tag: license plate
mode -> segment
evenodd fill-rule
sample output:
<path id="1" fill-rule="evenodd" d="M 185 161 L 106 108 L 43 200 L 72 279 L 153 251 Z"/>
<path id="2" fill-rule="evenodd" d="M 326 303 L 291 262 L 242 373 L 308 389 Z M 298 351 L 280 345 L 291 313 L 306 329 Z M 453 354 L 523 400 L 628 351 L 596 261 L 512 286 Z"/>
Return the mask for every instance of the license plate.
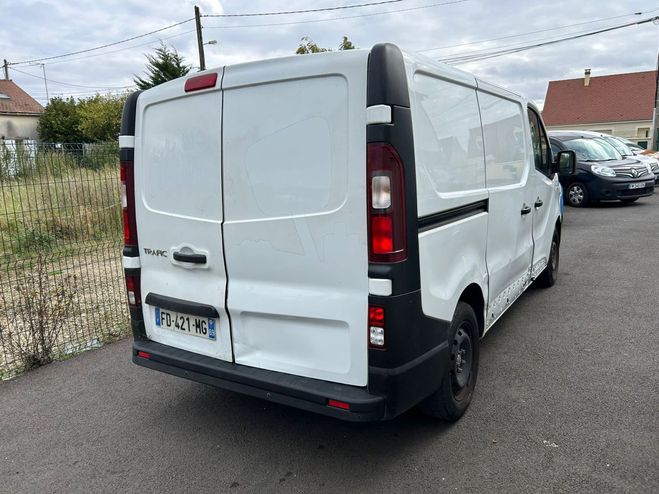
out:
<path id="1" fill-rule="evenodd" d="M 641 189 L 646 187 L 646 184 L 644 183 L 630 183 L 629 185 L 629 189 Z"/>
<path id="2" fill-rule="evenodd" d="M 207 318 L 156 308 L 155 309 L 155 323 L 157 327 L 177 332 L 212 340 L 216 340 L 217 319 Z"/>

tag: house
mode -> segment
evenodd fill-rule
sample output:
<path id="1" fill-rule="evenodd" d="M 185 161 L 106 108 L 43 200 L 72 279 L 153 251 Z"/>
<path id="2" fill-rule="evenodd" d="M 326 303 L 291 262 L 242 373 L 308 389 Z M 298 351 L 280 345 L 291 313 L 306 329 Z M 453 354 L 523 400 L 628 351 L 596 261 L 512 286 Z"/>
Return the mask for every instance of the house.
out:
<path id="1" fill-rule="evenodd" d="M 44 110 L 42 106 L 11 80 L 4 79 L 0 79 L 0 140 L 4 139 L 9 140 L 35 140 L 38 138 L 37 131 L 37 125 L 39 117 Z"/>
<path id="2" fill-rule="evenodd" d="M 543 119 L 549 130 L 592 130 L 624 137 L 636 142 L 643 147 L 647 147 L 650 140 L 657 87 L 657 71 L 649 71 L 593 77 L 590 69 L 586 69 L 583 78 L 566 80 L 550 81 L 548 87 L 544 104 Z"/>

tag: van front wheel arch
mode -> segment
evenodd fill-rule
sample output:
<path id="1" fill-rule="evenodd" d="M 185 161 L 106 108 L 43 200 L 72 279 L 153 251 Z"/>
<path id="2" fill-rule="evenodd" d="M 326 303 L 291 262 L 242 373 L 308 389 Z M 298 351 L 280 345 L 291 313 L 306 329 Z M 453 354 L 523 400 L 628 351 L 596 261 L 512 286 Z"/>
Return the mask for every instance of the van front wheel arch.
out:
<path id="1" fill-rule="evenodd" d="M 450 327 L 448 343 L 449 347 L 449 364 L 441 383 L 440 388 L 422 402 L 419 407 L 422 412 L 432 417 L 452 422 L 458 420 L 464 413 L 468 407 L 472 398 L 477 379 L 479 356 L 479 332 L 478 321 L 473 308 L 465 302 L 458 302 Z"/>

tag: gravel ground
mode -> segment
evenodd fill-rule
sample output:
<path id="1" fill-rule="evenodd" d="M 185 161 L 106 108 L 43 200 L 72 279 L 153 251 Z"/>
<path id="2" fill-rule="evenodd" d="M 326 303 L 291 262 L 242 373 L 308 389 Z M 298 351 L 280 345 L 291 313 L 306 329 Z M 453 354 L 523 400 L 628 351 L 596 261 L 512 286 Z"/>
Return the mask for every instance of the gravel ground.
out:
<path id="1" fill-rule="evenodd" d="M 524 295 L 482 340 L 480 375 L 476 395 L 468 413 L 455 425 L 434 422 L 413 411 L 388 423 L 350 424 L 212 388 L 141 368 L 130 363 L 130 341 L 126 340 L 29 373 L 0 386 L 0 492 L 180 491 L 393 492 L 427 491 L 432 492 L 659 492 L 659 308 L 659 198 L 658 194 L 627 207 L 617 203 L 580 210 L 566 209 L 559 282 L 550 290 L 532 289 Z"/>

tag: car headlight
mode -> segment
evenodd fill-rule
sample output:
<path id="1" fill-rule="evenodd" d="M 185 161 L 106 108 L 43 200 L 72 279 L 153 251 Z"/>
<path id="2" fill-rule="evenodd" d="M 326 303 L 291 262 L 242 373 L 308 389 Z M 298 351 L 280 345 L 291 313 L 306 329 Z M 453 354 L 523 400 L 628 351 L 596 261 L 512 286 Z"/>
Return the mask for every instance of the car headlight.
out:
<path id="1" fill-rule="evenodd" d="M 615 177 L 616 175 L 615 170 L 609 167 L 594 165 L 592 166 L 591 167 L 591 171 L 597 175 L 598 175 L 606 177 Z"/>

